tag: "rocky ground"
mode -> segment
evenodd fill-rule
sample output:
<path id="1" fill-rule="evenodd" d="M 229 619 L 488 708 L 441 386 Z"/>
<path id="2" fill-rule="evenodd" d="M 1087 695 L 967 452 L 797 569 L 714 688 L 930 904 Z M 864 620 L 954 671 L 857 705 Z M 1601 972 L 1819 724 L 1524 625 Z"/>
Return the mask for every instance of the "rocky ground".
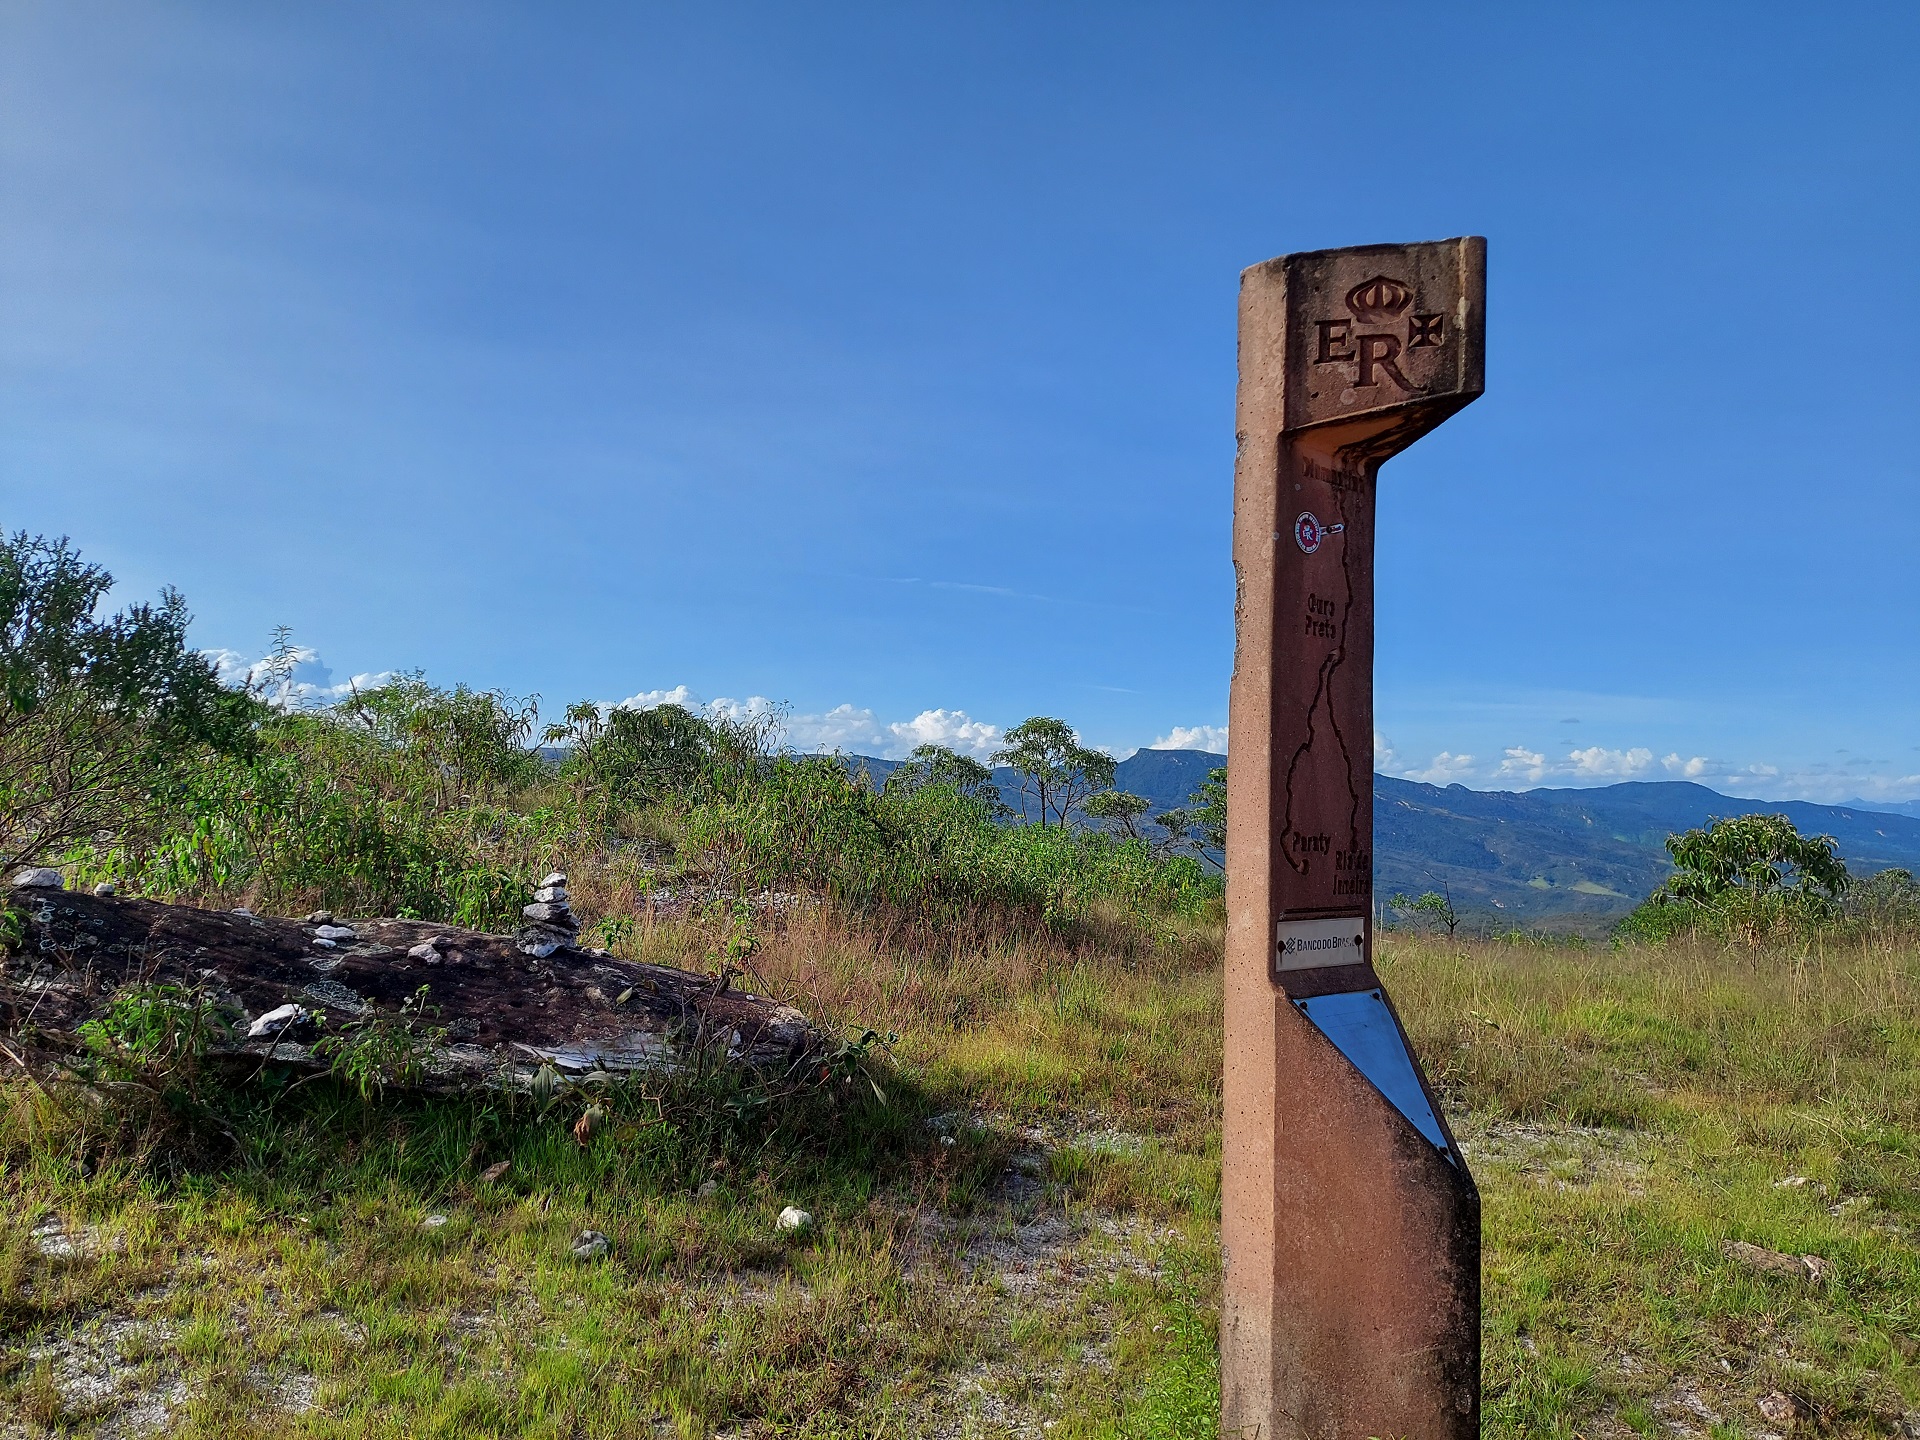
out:
<path id="1" fill-rule="evenodd" d="M 569 1071 L 671 1064 L 676 1052 L 703 1045 L 758 1066 L 792 1066 L 816 1039 L 801 1013 L 737 988 L 730 974 L 702 974 L 617 959 L 602 949 L 580 947 L 566 913 L 563 876 L 556 876 L 519 935 L 497 935 L 418 921 L 311 914 L 305 920 L 191 908 L 111 895 L 78 894 L 45 884 L 14 888 L 15 907 L 27 917 L 26 941 L 0 963 L 0 1029 L 24 1061 L 34 1050 L 55 1056 L 128 985 L 169 985 L 205 997 L 222 1032 L 212 1048 L 243 1062 L 315 1066 L 312 1044 L 323 1030 L 338 1032 L 371 1016 L 408 1014 L 428 1047 L 421 1082 L 453 1086 L 525 1075 L 544 1062 Z"/>

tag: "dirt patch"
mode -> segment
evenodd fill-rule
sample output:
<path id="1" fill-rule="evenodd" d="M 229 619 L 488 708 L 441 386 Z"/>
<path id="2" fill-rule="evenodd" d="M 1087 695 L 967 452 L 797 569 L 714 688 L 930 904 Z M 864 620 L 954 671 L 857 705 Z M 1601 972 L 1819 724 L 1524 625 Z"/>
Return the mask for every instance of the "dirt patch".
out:
<path id="1" fill-rule="evenodd" d="M 1587 1189 L 1603 1183 L 1622 1184 L 1632 1193 L 1641 1193 L 1647 1171 L 1643 1157 L 1650 1140 L 1640 1133 L 1621 1129 L 1573 1125 L 1551 1125 L 1488 1118 L 1456 1112 L 1456 1140 L 1470 1167 L 1508 1167 L 1546 1187 L 1562 1191 Z"/>
<path id="2" fill-rule="evenodd" d="M 114 1315 L 95 1315 L 65 1334 L 28 1347 L 22 1357 L 29 1371 L 54 1389 L 64 1419 L 100 1419 L 98 1434 L 103 1437 L 147 1435 L 166 1427 L 173 1411 L 191 1396 L 168 1352 L 175 1330 L 165 1322 Z"/>

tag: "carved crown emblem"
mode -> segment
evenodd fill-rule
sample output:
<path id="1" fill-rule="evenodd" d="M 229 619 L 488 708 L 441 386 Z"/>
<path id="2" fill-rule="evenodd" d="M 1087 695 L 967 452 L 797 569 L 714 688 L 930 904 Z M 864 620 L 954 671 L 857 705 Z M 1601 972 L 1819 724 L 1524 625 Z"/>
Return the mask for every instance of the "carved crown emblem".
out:
<path id="1" fill-rule="evenodd" d="M 1346 306 L 1362 323 L 1378 323 L 1394 319 L 1413 303 L 1413 290 L 1404 283 L 1382 275 L 1377 275 L 1354 287 L 1345 297 Z"/>

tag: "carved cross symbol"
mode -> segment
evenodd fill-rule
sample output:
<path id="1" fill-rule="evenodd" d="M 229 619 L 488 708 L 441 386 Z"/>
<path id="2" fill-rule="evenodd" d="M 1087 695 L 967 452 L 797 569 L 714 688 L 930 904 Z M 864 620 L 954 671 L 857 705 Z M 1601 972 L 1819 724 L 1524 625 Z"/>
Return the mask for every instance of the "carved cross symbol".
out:
<path id="1" fill-rule="evenodd" d="M 1444 316 L 1440 314 L 1417 314 L 1409 318 L 1408 349 L 1427 348 L 1441 344 L 1444 339 Z"/>

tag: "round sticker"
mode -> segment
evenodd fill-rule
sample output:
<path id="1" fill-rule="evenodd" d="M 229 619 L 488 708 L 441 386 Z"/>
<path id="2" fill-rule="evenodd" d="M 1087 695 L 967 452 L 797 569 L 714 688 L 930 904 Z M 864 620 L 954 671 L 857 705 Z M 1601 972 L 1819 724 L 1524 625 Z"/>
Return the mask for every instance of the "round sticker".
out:
<path id="1" fill-rule="evenodd" d="M 1316 552 L 1322 543 L 1326 533 L 1317 517 L 1310 512 L 1302 512 L 1296 519 L 1294 530 L 1296 542 L 1303 553 L 1310 554 Z"/>

